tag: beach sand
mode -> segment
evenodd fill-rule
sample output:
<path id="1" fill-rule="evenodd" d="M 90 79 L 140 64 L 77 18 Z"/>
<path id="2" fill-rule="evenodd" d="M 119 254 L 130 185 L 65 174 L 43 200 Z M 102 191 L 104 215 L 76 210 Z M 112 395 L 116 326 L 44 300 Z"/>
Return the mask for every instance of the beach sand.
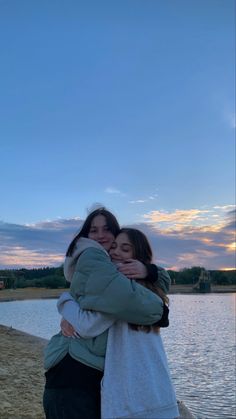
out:
<path id="1" fill-rule="evenodd" d="M 44 419 L 42 400 L 44 385 L 43 350 L 47 343 L 47 340 L 27 334 L 23 332 L 4 326 L 0 325 L 0 418 L 3 419 Z M 24 290 L 2 290 L 0 293 L 0 301 L 6 301 L 41 298 L 55 298 L 59 296 L 63 290 L 54 290 L 32 289 Z M 180 403 L 181 418 L 194 418 L 184 404 Z M 173 292 L 178 293 L 191 292 L 190 287 L 175 286 Z M 223 287 L 217 292 L 235 292 L 235 287 L 229 288 Z"/>
<path id="2" fill-rule="evenodd" d="M 45 419 L 42 405 L 42 401 L 44 385 L 43 349 L 47 343 L 47 340 L 33 336 L 17 330 L 4 326 L 0 325 L 0 419 Z M 180 419 L 194 419 L 191 413 L 182 402 L 178 402 L 181 415 Z"/>
<path id="3" fill-rule="evenodd" d="M 43 349 L 47 342 L 47 340 L 36 337 L 30 335 L 5 326 L 0 325 L 0 419 L 19 419 L 23 418 L 34 419 L 42 419 L 45 417 L 43 412 L 42 401 L 42 397 L 44 386 Z"/>

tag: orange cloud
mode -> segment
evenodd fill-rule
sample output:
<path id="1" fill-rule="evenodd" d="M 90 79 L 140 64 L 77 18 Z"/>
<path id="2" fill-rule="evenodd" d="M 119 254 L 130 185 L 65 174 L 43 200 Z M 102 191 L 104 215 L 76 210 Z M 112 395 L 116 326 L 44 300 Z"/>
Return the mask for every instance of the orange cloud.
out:
<path id="1" fill-rule="evenodd" d="M 160 224 L 165 223 L 179 225 L 185 225 L 190 223 L 194 220 L 201 219 L 203 214 L 209 213 L 209 211 L 207 210 L 189 209 L 191 210 L 178 210 L 178 209 L 173 212 L 160 211 L 156 210 L 157 211 L 152 211 L 148 214 L 144 214 L 143 217 L 147 219 L 151 222 Z"/>
<path id="2" fill-rule="evenodd" d="M 233 252 L 235 252 L 236 248 L 236 242 L 233 242 L 233 243 L 226 245 L 228 251 Z"/>
<path id="3" fill-rule="evenodd" d="M 62 254 L 47 253 L 47 254 L 31 250 L 27 250 L 19 246 L 15 246 L 17 247 L 12 247 L 6 251 L 2 252 L 0 258 L 0 264 L 7 266 L 17 266 L 17 268 L 35 268 L 45 266 L 55 266 L 55 264 L 60 265 L 58 264 L 63 263 L 64 255 Z"/>
<path id="4" fill-rule="evenodd" d="M 226 211 L 233 206 L 230 205 L 221 207 L 217 206 L 209 209 L 195 209 L 181 210 L 177 209 L 172 212 L 161 210 L 152 211 L 149 213 L 143 215 L 143 218 L 157 228 L 160 234 L 167 234 L 178 233 L 179 235 L 183 235 L 196 233 L 215 233 L 219 232 L 228 224 L 228 220 L 226 218 Z"/>

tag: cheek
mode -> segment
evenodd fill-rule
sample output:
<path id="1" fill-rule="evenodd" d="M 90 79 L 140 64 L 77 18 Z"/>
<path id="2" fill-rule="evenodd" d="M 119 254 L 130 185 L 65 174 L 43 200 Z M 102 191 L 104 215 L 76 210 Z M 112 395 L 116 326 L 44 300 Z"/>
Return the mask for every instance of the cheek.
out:
<path id="1" fill-rule="evenodd" d="M 89 233 L 88 236 L 89 239 L 96 240 L 97 238 L 97 237 L 96 233 Z"/>
<path id="2" fill-rule="evenodd" d="M 108 238 L 110 242 L 113 242 L 115 239 L 114 235 L 111 233 L 109 233 Z"/>
<path id="3" fill-rule="evenodd" d="M 129 252 L 125 254 L 125 259 L 132 259 L 133 257 L 133 256 L 132 252 Z"/>

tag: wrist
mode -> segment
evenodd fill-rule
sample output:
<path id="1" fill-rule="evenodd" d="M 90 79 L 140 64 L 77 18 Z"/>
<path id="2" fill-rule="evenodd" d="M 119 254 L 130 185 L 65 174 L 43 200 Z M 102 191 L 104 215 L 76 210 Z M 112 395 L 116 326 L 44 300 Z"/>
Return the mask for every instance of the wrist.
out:
<path id="1" fill-rule="evenodd" d="M 145 264 L 146 269 L 147 271 L 147 275 L 145 279 L 146 280 L 152 283 L 156 282 L 158 279 L 158 269 L 156 265 L 154 264 Z"/>

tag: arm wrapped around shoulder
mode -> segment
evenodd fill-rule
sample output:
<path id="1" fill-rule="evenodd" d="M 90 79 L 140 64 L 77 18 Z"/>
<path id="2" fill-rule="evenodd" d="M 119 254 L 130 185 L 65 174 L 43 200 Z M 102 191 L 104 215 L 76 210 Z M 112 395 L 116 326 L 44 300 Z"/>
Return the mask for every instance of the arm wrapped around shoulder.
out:
<path id="1" fill-rule="evenodd" d="M 147 274 L 147 278 L 146 276 L 145 280 L 150 282 L 151 283 L 156 283 L 157 281 L 157 285 L 164 291 L 166 295 L 169 291 L 171 280 L 169 274 L 164 268 L 157 266 L 154 264 L 146 264 Z"/>

